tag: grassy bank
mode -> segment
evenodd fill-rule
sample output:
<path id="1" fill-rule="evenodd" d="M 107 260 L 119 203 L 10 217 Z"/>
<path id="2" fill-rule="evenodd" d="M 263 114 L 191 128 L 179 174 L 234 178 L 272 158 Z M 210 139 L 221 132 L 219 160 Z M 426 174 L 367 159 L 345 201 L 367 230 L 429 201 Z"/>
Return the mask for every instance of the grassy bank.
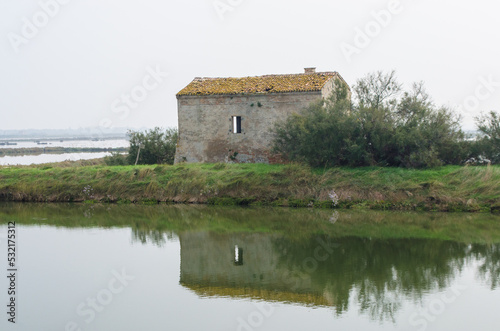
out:
<path id="1" fill-rule="evenodd" d="M 478 167 L 466 167 L 452 166 L 423 170 L 412 170 L 397 168 L 349 168 L 313 169 L 298 165 L 230 164 L 195 164 L 136 166 L 123 166 L 85 165 L 70 163 L 25 167 L 0 167 L 0 201 L 64 202 L 81 202 L 156 203 L 161 202 L 204 203 L 220 205 L 260 205 L 333 208 L 331 195 L 334 191 L 338 198 L 337 208 L 368 208 L 372 209 L 493 212 L 500 211 L 500 166 Z"/>

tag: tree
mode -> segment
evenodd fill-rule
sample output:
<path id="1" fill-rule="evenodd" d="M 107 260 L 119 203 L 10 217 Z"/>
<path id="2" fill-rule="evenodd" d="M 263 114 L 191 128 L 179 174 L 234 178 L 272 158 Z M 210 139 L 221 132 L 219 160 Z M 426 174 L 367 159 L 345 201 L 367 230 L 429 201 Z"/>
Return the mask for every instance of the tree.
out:
<path id="1" fill-rule="evenodd" d="M 489 159 L 493 163 L 500 163 L 500 113 L 491 111 L 487 114 L 483 114 L 475 119 L 480 133 L 480 136 L 477 142 L 477 147 L 478 153 L 483 157 Z"/>
<path id="2" fill-rule="evenodd" d="M 406 167 L 415 167 L 436 166 L 444 164 L 457 164 L 463 161 L 467 155 L 465 147 L 465 136 L 460 127 L 460 117 L 456 116 L 448 107 L 436 107 L 425 90 L 423 82 L 413 84 L 411 91 L 406 91 L 397 104 L 394 115 L 396 124 L 394 142 L 397 146 L 397 159 L 392 163 L 398 163 Z"/>
<path id="3" fill-rule="evenodd" d="M 328 101 L 315 103 L 301 113 L 290 117 L 275 127 L 274 150 L 292 161 L 302 161 L 314 166 L 332 166 L 339 165 L 360 166 L 379 165 L 383 166 L 426 167 L 460 163 L 466 158 L 465 137 L 460 128 L 459 119 L 447 108 L 434 106 L 422 83 L 415 83 L 408 91 L 403 91 L 395 76 L 395 71 L 388 74 L 377 72 L 360 79 L 353 88 L 355 95 L 353 103 L 346 93 L 335 93 Z"/>
<path id="4" fill-rule="evenodd" d="M 350 108 L 350 96 L 346 84 L 336 79 L 335 84 L 336 88 L 330 99 L 312 104 L 300 114 L 293 114 L 286 121 L 278 123 L 275 128 L 274 151 L 280 153 L 289 160 L 309 163 L 313 166 L 321 166 L 327 164 L 332 165 L 341 164 L 348 162 L 349 152 L 345 147 L 344 139 L 347 139 L 350 133 L 354 128 L 353 118 L 349 116 Z M 332 164 L 331 155 L 337 156 L 336 162 Z"/>
<path id="5" fill-rule="evenodd" d="M 173 164 L 175 155 L 178 135 L 177 129 L 172 128 L 162 129 L 156 126 L 156 128 L 143 132 L 129 131 L 130 143 L 129 153 L 127 160 L 129 164 L 135 164 L 138 155 L 139 153 L 138 164 Z"/>
<path id="6" fill-rule="evenodd" d="M 357 102 L 360 107 L 365 107 L 375 109 L 385 106 L 389 106 L 394 104 L 396 98 L 401 91 L 401 84 L 397 82 L 395 71 L 391 71 L 390 73 L 384 73 L 381 71 L 371 73 L 356 82 L 354 90 L 357 98 Z"/>

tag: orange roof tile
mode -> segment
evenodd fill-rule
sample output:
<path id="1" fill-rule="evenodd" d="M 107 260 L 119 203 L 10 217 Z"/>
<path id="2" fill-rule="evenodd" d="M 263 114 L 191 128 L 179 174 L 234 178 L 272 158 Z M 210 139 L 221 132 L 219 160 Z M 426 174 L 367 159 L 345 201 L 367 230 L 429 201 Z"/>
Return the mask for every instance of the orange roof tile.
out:
<path id="1" fill-rule="evenodd" d="M 273 93 L 298 92 L 320 91 L 328 80 L 339 74 L 335 72 L 319 72 L 317 73 L 278 75 L 268 75 L 255 77 L 233 78 L 196 78 L 187 86 L 178 93 L 177 96 L 223 95 L 244 94 Z"/>

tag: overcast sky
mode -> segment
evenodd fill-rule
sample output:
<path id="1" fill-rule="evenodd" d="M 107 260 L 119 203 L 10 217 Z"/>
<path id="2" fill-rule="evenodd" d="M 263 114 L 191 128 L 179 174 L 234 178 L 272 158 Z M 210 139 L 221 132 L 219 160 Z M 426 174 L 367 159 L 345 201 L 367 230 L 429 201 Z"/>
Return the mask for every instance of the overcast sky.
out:
<path id="1" fill-rule="evenodd" d="M 369 72 L 395 70 L 401 82 L 408 86 L 415 81 L 424 81 L 430 94 L 437 103 L 453 107 L 464 115 L 464 129 L 474 129 L 473 116 L 483 111 L 500 110 L 500 18 L 500 3 L 489 0 L 359 0 L 345 1 L 323 0 L 26 0 L 19 1 L 0 0 L 0 130 L 34 128 L 38 129 L 87 127 L 92 126 L 132 127 L 177 126 L 177 105 L 175 95 L 195 77 L 236 77 L 278 73 L 301 73 L 304 67 L 317 67 L 319 71 L 338 71 L 350 85 Z"/>

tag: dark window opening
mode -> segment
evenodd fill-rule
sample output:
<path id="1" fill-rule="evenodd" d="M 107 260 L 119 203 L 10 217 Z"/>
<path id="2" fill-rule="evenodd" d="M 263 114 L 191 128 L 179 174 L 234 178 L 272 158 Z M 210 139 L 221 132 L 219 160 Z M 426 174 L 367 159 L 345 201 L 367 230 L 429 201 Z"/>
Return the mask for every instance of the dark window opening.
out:
<path id="1" fill-rule="evenodd" d="M 233 116 L 232 119 L 232 132 L 235 133 L 240 133 L 242 132 L 241 127 L 241 116 Z"/>
<path id="2" fill-rule="evenodd" d="M 235 253 L 234 264 L 238 266 L 244 265 L 243 264 L 243 249 L 238 247 L 236 244 L 235 249 Z"/>

